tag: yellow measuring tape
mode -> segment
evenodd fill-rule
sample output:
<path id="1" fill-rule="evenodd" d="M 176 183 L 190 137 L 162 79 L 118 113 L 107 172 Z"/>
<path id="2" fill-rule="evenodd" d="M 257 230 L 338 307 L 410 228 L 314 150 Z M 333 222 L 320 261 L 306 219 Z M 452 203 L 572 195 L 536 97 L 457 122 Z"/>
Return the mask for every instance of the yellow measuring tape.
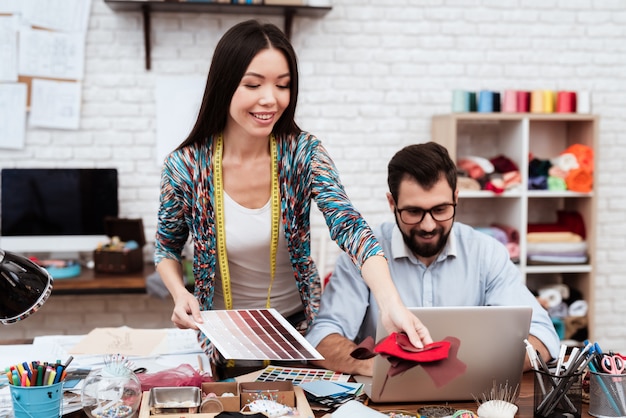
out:
<path id="1" fill-rule="evenodd" d="M 222 169 L 223 147 L 223 138 L 221 134 L 217 137 L 214 159 L 214 201 L 216 218 L 217 236 L 218 256 L 221 275 L 225 306 L 226 309 L 232 309 L 232 296 L 229 271 L 226 248 L 223 191 L 223 178 Z M 279 223 L 280 210 L 279 201 L 277 158 L 277 143 L 273 134 L 270 138 L 271 146 L 271 162 L 272 166 L 271 193 L 271 236 L 270 259 L 270 280 L 266 303 L 266 307 L 270 309 L 270 304 L 271 290 L 275 276 L 276 266 L 276 257 L 278 245 Z"/>
<path id="2" fill-rule="evenodd" d="M 223 156 L 223 137 L 221 133 L 217 138 L 214 156 L 214 202 L 216 218 L 217 236 L 218 258 L 220 269 L 224 299 L 225 309 L 232 309 L 232 294 L 226 247 L 224 210 L 222 162 Z M 280 207 L 278 181 L 277 154 L 277 143 L 273 133 L 270 137 L 271 171 L 271 236 L 270 259 L 270 281 L 267 295 L 266 306 L 269 310 L 271 303 L 271 290 L 275 276 L 276 266 L 276 256 L 278 247 Z M 229 359 L 228 366 L 233 366 L 234 362 Z"/>

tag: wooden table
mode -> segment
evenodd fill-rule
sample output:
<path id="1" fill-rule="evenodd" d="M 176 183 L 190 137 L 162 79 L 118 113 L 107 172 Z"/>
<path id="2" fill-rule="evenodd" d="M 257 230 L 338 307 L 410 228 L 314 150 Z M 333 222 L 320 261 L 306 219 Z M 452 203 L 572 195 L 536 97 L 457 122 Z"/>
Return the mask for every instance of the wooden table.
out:
<path id="1" fill-rule="evenodd" d="M 473 401 L 467 402 L 451 402 L 447 403 L 443 402 L 423 403 L 409 403 L 377 404 L 370 402 L 368 406 L 381 412 L 390 411 L 405 411 L 409 414 L 411 413 L 416 414 L 418 409 L 423 406 L 430 405 L 447 405 L 457 409 L 465 409 L 470 410 L 476 413 L 477 409 L 477 404 Z M 534 388 L 533 375 L 530 371 L 524 374 L 521 386 L 520 395 L 516 403 L 519 408 L 519 412 L 514 416 L 517 418 L 533 418 L 533 398 Z M 582 409 L 581 418 L 587 418 L 592 417 L 588 412 L 588 404 L 582 403 Z M 76 418 L 82 418 L 87 416 L 81 411 L 73 414 L 67 415 L 67 417 Z M 331 415 L 324 412 L 315 411 L 315 418 L 324 417 L 329 418 Z M 180 417 L 190 418 L 195 416 L 192 414 L 180 415 Z M 206 417 L 206 414 L 201 415 Z"/>
<path id="2" fill-rule="evenodd" d="M 534 388 L 534 376 L 532 372 L 526 372 L 523 377 L 521 385 L 520 395 L 516 403 L 519 408 L 518 413 L 514 416 L 517 418 L 533 418 Z M 447 403 L 435 402 L 427 404 L 423 403 L 417 404 L 408 403 L 386 404 L 380 404 L 370 403 L 367 405 L 374 409 L 381 411 L 403 410 L 409 413 L 416 413 L 417 409 L 426 405 L 448 405 L 457 409 L 465 409 L 470 410 L 476 413 L 478 405 L 473 401 L 468 402 L 451 402 Z M 582 409 L 581 418 L 593 417 L 588 412 L 588 404 L 582 403 Z"/>

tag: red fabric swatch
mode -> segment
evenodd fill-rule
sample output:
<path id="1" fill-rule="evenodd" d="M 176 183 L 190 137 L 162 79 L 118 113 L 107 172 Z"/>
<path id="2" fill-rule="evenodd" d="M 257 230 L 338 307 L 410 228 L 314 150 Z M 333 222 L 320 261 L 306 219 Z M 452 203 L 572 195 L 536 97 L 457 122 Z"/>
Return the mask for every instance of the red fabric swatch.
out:
<path id="1" fill-rule="evenodd" d="M 447 358 L 450 347 L 450 341 L 445 341 L 435 342 L 427 345 L 420 349 L 411 345 L 406 334 L 393 332 L 373 348 L 375 352 L 380 354 L 384 354 L 402 359 L 421 363 L 426 362 L 431 362 L 441 360 Z"/>

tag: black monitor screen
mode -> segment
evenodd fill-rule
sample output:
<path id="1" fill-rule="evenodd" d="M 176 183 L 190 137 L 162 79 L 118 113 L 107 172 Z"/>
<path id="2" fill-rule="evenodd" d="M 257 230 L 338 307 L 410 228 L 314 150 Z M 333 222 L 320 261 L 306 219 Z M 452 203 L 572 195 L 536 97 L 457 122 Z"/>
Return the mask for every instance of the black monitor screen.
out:
<path id="1" fill-rule="evenodd" d="M 118 182 L 116 169 L 1 169 L 0 235 L 5 236 L 86 235 L 104 235 L 104 219 L 109 216 L 118 217 Z"/>

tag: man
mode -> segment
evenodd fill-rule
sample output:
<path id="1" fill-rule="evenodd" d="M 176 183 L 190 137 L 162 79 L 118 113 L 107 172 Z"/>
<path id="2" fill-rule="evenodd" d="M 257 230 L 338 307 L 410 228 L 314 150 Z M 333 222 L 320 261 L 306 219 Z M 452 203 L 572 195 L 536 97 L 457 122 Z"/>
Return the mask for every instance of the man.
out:
<path id="1" fill-rule="evenodd" d="M 388 166 L 388 203 L 397 223 L 383 223 L 376 232 L 388 259 L 393 280 L 406 306 L 452 306 L 527 305 L 533 308 L 529 340 L 545 360 L 558 356 L 560 342 L 548 314 L 524 284 L 519 270 L 510 260 L 508 250 L 495 239 L 466 225 L 454 221 L 458 196 L 456 166 L 443 146 L 430 142 L 405 147 L 394 156 Z M 368 336 L 375 337 L 376 324 L 379 313 L 374 299 L 360 277 L 359 273 L 347 257 L 340 256 L 332 277 L 322 295 L 320 312 L 306 336 L 308 340 L 326 359 L 315 363 L 322 367 L 346 373 L 372 376 L 374 359 L 358 360 L 349 356 L 358 343 Z M 531 367 L 526 358 L 525 370 Z"/>

